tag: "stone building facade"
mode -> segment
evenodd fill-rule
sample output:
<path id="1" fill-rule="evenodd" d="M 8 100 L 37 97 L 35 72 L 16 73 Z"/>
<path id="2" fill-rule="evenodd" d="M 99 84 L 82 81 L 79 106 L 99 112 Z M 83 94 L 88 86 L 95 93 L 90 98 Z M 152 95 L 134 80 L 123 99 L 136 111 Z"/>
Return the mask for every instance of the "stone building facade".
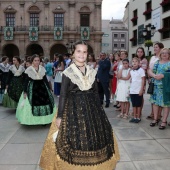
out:
<path id="1" fill-rule="evenodd" d="M 102 0 L 78 0 L 80 1 L 72 0 L 17 0 L 13 1 L 9 0 L 0 0 L 0 56 L 6 55 L 12 58 L 12 56 L 20 56 L 22 59 L 26 55 L 38 54 L 47 57 L 53 58 L 54 53 L 62 53 L 71 52 L 73 43 L 78 40 L 82 39 L 82 35 L 81 28 L 84 27 L 88 28 L 89 40 L 87 37 L 86 41 L 89 47 L 89 53 L 93 53 L 97 56 L 101 50 L 101 42 L 103 34 L 101 28 L 101 12 Z M 30 39 L 29 35 L 30 33 L 30 27 L 37 27 L 37 39 Z M 54 36 L 55 32 L 54 31 L 56 27 L 62 27 L 62 35 L 61 39 L 55 39 Z M 12 38 L 10 37 L 12 34 Z"/>

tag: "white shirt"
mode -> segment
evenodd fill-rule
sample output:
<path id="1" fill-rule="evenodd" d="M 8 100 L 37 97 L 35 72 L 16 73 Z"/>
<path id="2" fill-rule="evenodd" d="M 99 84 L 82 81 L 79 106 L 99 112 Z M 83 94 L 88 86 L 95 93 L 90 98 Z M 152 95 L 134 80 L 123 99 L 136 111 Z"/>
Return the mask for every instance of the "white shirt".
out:
<path id="1" fill-rule="evenodd" d="M 149 63 L 149 67 L 152 71 L 153 70 L 154 64 L 155 64 L 158 59 L 159 61 L 159 57 L 155 56 L 152 56 Z"/>
<path id="2" fill-rule="evenodd" d="M 142 77 L 145 77 L 145 71 L 141 68 L 137 69 L 139 70 L 131 70 L 130 72 L 131 78 L 130 93 L 131 94 L 139 94 L 140 90 L 141 90 L 142 82 Z"/>

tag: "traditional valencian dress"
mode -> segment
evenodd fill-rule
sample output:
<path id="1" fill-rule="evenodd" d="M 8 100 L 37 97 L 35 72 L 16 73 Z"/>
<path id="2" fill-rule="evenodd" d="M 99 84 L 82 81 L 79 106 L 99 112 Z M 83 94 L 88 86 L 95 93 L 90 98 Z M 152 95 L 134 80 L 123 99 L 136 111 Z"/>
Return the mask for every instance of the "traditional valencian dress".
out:
<path id="1" fill-rule="evenodd" d="M 0 63 L 0 83 L 1 81 L 0 86 L 0 103 L 2 103 L 2 101 L 4 93 L 6 86 L 7 79 L 10 65 L 8 64 L 5 65 L 4 63 Z"/>
<path id="2" fill-rule="evenodd" d="M 3 100 L 2 102 L 4 107 L 12 108 L 16 108 L 20 97 L 23 90 L 24 71 L 25 71 L 24 67 L 20 65 L 18 66 L 20 67 L 16 67 L 15 65 L 11 65 L 13 66 L 10 66 L 8 76 L 6 85 L 8 85 L 7 93 L 4 95 Z"/>
<path id="3" fill-rule="evenodd" d="M 38 70 L 37 72 L 33 66 L 28 67 L 25 72 L 25 76 L 24 91 L 27 95 L 26 99 L 24 99 L 24 95 L 23 92 L 20 98 L 16 112 L 16 116 L 18 120 L 21 124 L 30 125 L 48 124 L 51 123 L 53 118 L 56 113 L 56 107 L 54 101 L 54 99 L 50 90 L 48 81 L 45 74 L 45 68 L 40 65 Z"/>
<path id="4" fill-rule="evenodd" d="M 106 115 L 100 103 L 96 82 L 95 81 L 96 71 L 87 65 L 86 68 L 86 73 L 84 74 L 78 69 L 73 62 L 63 73 L 61 91 L 59 100 L 59 104 L 58 113 L 57 117 L 61 117 L 62 119 L 58 133 L 57 139 L 53 140 L 54 133 L 57 129 L 56 124 L 56 120 L 53 120 L 50 130 L 43 149 L 40 161 L 40 167 L 44 170 L 112 170 L 116 167 L 116 163 L 119 159 L 119 154 L 117 145 L 115 137 L 113 135 L 112 128 Z"/>

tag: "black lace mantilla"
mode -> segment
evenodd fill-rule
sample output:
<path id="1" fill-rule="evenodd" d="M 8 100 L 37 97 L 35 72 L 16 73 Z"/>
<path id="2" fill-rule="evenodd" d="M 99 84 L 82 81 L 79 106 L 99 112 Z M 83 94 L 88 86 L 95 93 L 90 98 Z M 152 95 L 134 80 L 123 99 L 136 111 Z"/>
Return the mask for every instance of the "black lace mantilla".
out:
<path id="1" fill-rule="evenodd" d="M 95 165 L 103 162 L 110 159 L 113 155 L 115 153 L 114 148 L 114 144 L 113 137 L 112 128 L 106 115 L 102 107 L 101 106 L 98 94 L 96 93 L 96 89 L 91 89 L 87 91 L 82 91 L 74 89 L 68 93 L 65 103 L 62 117 L 62 121 L 57 139 L 56 144 L 57 153 L 59 154 L 60 158 L 66 161 L 71 164 L 80 165 Z"/>

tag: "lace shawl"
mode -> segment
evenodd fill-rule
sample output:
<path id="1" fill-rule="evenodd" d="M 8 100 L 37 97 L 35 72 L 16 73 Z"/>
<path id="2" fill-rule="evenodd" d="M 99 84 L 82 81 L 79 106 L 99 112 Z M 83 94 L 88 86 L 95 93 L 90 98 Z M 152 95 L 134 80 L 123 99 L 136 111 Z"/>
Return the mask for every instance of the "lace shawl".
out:
<path id="1" fill-rule="evenodd" d="M 0 63 L 0 70 L 2 70 L 4 72 L 9 72 L 10 65 L 8 64 L 4 65 L 3 63 Z"/>
<path id="2" fill-rule="evenodd" d="M 9 70 L 13 72 L 12 73 L 15 75 L 13 76 L 20 76 L 25 70 L 26 69 L 22 66 L 20 64 L 18 70 L 15 65 L 11 65 L 13 66 L 10 66 Z"/>
<path id="3" fill-rule="evenodd" d="M 29 75 L 27 76 L 34 80 L 39 80 L 43 79 L 44 76 L 46 72 L 45 68 L 43 66 L 39 65 L 39 68 L 38 73 L 33 66 L 28 67 L 25 72 L 25 73 Z"/>
<path id="4" fill-rule="evenodd" d="M 91 68 L 87 65 L 86 66 L 87 72 L 86 70 L 86 74 L 84 77 L 83 75 L 79 69 L 78 69 L 74 63 L 72 64 L 68 67 L 68 68 L 64 70 L 63 74 L 69 78 L 72 82 L 73 83 L 77 85 L 81 91 L 85 91 L 90 89 L 91 87 L 92 89 L 93 82 L 94 84 L 96 74 L 96 70 L 95 70 Z"/>

